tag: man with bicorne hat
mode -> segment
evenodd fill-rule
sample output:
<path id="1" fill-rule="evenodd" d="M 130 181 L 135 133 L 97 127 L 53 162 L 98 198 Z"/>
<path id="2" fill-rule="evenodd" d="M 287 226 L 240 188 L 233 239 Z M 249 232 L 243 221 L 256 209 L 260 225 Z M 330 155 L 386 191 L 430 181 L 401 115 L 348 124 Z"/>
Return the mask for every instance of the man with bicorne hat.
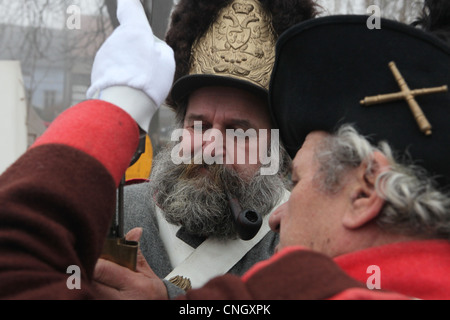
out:
<path id="1" fill-rule="evenodd" d="M 187 292 L 187 298 L 196 299 L 207 296 L 219 299 L 450 299 L 450 196 L 450 153 L 447 147 L 450 141 L 449 119 L 450 113 L 450 66 L 449 25 L 450 7 L 442 1 L 426 1 L 427 13 L 422 19 L 426 32 L 397 22 L 381 19 L 381 30 L 368 30 L 366 16 L 332 16 L 299 24 L 282 35 L 277 44 L 277 56 L 271 83 L 270 102 L 272 114 L 286 148 L 293 160 L 292 180 L 293 187 L 290 199 L 270 217 L 271 228 L 280 233 L 280 243 L 274 256 L 269 260 L 257 265 L 241 278 L 226 276 L 215 279 L 201 289 Z"/>

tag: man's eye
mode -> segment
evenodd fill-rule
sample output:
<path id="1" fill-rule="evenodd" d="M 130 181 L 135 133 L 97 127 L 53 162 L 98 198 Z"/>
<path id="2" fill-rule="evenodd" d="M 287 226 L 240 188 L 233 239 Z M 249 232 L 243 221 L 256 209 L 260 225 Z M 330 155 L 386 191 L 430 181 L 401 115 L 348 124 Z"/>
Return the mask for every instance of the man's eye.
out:
<path id="1" fill-rule="evenodd" d="M 288 190 L 291 191 L 293 188 L 293 184 L 291 180 L 290 179 L 287 183 Z"/>
<path id="2" fill-rule="evenodd" d="M 299 181 L 297 180 L 290 180 L 290 181 L 289 185 L 292 190 L 296 185 L 297 185 Z"/>
<path id="3" fill-rule="evenodd" d="M 192 125 L 191 127 L 194 131 L 199 132 L 203 132 L 209 129 L 210 127 L 206 125 Z"/>

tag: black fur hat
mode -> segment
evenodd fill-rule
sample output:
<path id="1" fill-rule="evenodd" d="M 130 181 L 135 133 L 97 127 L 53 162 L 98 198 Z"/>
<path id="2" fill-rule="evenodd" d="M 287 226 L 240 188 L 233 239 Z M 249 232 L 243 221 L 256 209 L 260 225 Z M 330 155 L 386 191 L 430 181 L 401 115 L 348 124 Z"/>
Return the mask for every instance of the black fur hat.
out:
<path id="1" fill-rule="evenodd" d="M 176 71 L 174 81 L 176 83 L 181 78 L 188 75 L 191 67 L 191 56 L 193 43 L 205 34 L 216 20 L 220 11 L 233 3 L 231 2 L 238 0 L 180 0 L 173 12 L 170 27 L 166 37 L 166 41 L 174 50 L 176 62 Z M 311 0 L 259 0 L 260 4 L 272 15 L 272 27 L 276 38 L 282 33 L 290 27 L 298 23 L 315 17 L 317 13 L 315 3 Z M 174 99 L 173 90 L 166 103 L 172 108 L 176 109 L 180 99 Z M 183 86 L 181 89 L 186 97 L 195 88 Z"/>
<path id="2" fill-rule="evenodd" d="M 450 0 L 425 0 L 424 6 L 422 14 L 413 24 L 415 26 L 420 26 L 425 30 L 437 36 L 443 40 L 450 44 Z"/>

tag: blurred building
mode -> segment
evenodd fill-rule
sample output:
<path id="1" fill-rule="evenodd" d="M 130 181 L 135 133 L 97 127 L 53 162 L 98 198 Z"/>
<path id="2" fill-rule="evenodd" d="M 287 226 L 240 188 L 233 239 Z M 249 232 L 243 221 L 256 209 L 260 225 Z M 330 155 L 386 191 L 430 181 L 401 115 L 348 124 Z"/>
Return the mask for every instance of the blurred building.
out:
<path id="1" fill-rule="evenodd" d="M 20 62 L 26 109 L 25 119 L 27 128 L 26 146 L 30 146 L 45 130 L 49 123 L 63 111 L 71 106 L 84 100 L 91 81 L 90 76 L 95 55 L 98 49 L 114 29 L 111 19 L 104 9 L 102 14 L 99 7 L 99 14 L 93 15 L 80 15 L 80 28 L 72 28 L 49 26 L 48 23 L 29 26 L 23 24 L 19 25 L 12 22 L 0 24 L 0 60 L 12 60 Z M 171 1 L 163 0 L 145 1 L 147 13 L 155 34 L 163 39 L 168 26 L 170 13 L 173 5 Z M 173 124 L 173 118 L 172 111 L 163 107 L 153 119 L 149 133 L 155 151 L 159 150 L 160 146 L 167 141 Z M 81 9 L 81 13 L 88 10 Z"/>

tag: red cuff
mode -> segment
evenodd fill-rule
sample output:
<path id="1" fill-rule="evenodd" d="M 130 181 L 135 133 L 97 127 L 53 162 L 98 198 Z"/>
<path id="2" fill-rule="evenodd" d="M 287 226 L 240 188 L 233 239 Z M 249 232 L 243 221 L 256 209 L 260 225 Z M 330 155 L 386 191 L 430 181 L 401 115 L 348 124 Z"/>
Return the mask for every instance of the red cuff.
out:
<path id="1" fill-rule="evenodd" d="M 48 144 L 62 144 L 75 148 L 88 154 L 98 160 L 110 173 L 114 179 L 117 186 L 129 165 L 132 157 L 138 147 L 139 135 L 139 130 L 137 124 L 126 112 L 114 105 L 104 101 L 98 100 L 88 100 L 70 108 L 57 117 L 46 131 L 35 143 L 32 148 Z"/>

